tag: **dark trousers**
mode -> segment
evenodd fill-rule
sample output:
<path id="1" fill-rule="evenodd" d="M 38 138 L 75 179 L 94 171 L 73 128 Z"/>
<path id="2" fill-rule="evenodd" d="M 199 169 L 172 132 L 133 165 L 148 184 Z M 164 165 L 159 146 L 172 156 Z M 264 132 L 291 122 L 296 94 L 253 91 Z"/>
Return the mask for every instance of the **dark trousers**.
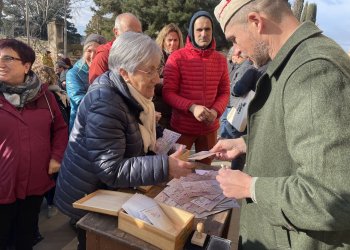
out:
<path id="1" fill-rule="evenodd" d="M 236 170 L 240 170 L 242 171 L 244 167 L 246 158 L 246 154 L 243 154 L 241 155 L 236 158 L 232 160 L 231 165 L 231 169 Z"/>
<path id="2" fill-rule="evenodd" d="M 55 186 L 50 189 L 50 190 L 45 193 L 45 198 L 47 202 L 47 205 L 50 206 L 54 205 L 54 198 L 55 190 Z M 58 173 L 54 173 L 52 178 L 56 181 L 55 182 L 57 181 Z"/>
<path id="3" fill-rule="evenodd" d="M 31 250 L 33 243 L 33 238 L 35 230 L 37 224 L 38 214 L 40 210 L 41 203 L 43 199 L 43 196 L 29 196 L 22 200 L 16 200 L 16 202 L 9 204 L 0 204 L 0 250 L 6 250 L 7 246 L 11 245 L 11 238 L 14 237 L 14 242 L 12 242 L 14 245 L 16 250 Z"/>

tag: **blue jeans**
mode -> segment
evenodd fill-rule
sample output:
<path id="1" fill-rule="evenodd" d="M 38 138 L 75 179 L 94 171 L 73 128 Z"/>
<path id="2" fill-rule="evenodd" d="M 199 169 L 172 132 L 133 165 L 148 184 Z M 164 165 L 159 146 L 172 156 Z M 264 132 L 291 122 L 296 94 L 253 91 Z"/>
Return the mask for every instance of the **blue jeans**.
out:
<path id="1" fill-rule="evenodd" d="M 245 132 L 240 132 L 235 129 L 227 120 L 227 116 L 231 109 L 231 107 L 227 107 L 220 119 L 220 129 L 219 136 L 222 138 L 227 139 L 231 139 L 238 138 L 245 134 Z"/>

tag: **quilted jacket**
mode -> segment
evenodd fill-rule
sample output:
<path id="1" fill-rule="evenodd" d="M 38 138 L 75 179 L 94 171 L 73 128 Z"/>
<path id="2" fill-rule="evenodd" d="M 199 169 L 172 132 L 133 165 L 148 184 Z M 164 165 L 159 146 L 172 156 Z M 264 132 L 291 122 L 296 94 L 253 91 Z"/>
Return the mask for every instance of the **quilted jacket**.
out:
<path id="1" fill-rule="evenodd" d="M 103 44 L 97 47 L 96 54 L 94 58 L 90 67 L 89 74 L 89 83 L 92 84 L 95 79 L 102 74 L 107 71 L 108 71 L 108 61 L 109 53 L 114 41 L 114 38 L 113 40 L 105 44 Z"/>
<path id="2" fill-rule="evenodd" d="M 79 107 L 75 122 L 71 132 L 67 149 L 65 153 L 57 183 L 55 198 L 56 204 L 60 210 L 71 217 L 78 219 L 84 215 L 85 211 L 72 208 L 72 203 L 90 193 L 100 188 L 114 189 L 120 187 L 132 187 L 142 185 L 149 185 L 165 181 L 168 177 L 168 159 L 166 155 L 144 155 L 143 148 L 143 143 L 139 129 L 139 115 L 142 108 L 131 95 L 125 83 L 120 76 L 108 71 L 99 77 L 90 87 L 87 94 L 83 99 Z"/>
<path id="3" fill-rule="evenodd" d="M 86 93 L 89 86 L 88 82 L 89 66 L 84 62 L 85 61 L 81 59 L 75 63 L 72 69 L 69 70 L 66 77 L 66 85 L 67 93 L 69 97 L 71 110 L 70 111 L 69 132 L 72 129 L 78 108 L 83 98 Z"/>
<path id="4" fill-rule="evenodd" d="M 173 109 L 170 126 L 176 131 L 182 134 L 193 135 L 205 135 L 217 130 L 219 127 L 219 118 L 224 111 L 227 105 L 229 97 L 229 81 L 227 65 L 225 57 L 215 50 L 216 44 L 214 38 L 210 48 L 204 50 L 197 48 L 193 45 L 188 36 L 185 48 L 179 49 L 171 54 L 165 66 L 164 73 L 164 77 L 163 98 Z M 203 105 L 210 109 L 214 109 L 218 115 L 216 120 L 210 125 L 197 121 L 189 109 L 194 104 Z"/>

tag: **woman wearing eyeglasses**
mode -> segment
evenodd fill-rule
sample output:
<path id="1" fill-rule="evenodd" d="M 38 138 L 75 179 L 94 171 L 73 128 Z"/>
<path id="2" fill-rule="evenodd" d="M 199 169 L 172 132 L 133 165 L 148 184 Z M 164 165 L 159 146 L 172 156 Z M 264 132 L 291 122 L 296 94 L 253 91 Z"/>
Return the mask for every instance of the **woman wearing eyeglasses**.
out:
<path id="1" fill-rule="evenodd" d="M 156 123 L 154 106 L 152 102 L 155 86 L 160 80 L 162 51 L 152 39 L 146 35 L 140 33 L 126 32 L 119 36 L 115 41 L 109 55 L 109 70 L 94 81 L 80 105 L 72 131 L 62 165 L 56 188 L 55 200 L 58 207 L 62 212 L 77 220 L 84 216 L 86 212 L 72 207 L 72 203 L 90 193 L 100 188 L 113 189 L 123 187 L 133 187 L 143 185 L 151 185 L 169 180 L 169 178 L 184 176 L 191 172 L 192 164 L 178 159 L 179 151 L 170 156 L 154 154 L 156 138 Z M 78 229 L 79 249 L 85 249 L 84 231 Z"/>
<path id="2" fill-rule="evenodd" d="M 32 48 L 20 41 L 13 39 L 0 39 L 0 46 L 0 250 L 6 249 L 10 242 L 10 237 L 15 236 L 14 244 L 16 249 L 32 249 L 33 240 L 43 195 L 55 185 L 51 175 L 59 170 L 60 164 L 67 142 L 67 128 L 53 94 L 48 91 L 46 86 L 41 84 L 31 68 L 35 60 L 35 54 Z"/>

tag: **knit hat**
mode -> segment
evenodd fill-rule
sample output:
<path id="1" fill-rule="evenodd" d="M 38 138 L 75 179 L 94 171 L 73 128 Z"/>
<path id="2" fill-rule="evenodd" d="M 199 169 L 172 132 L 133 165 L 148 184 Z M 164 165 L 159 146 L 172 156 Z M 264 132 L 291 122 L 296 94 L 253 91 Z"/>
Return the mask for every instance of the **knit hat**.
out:
<path id="1" fill-rule="evenodd" d="M 230 20 L 241 8 L 254 0 L 223 0 L 215 7 L 214 12 L 214 14 L 220 25 L 223 31 L 225 32 L 225 28 L 227 24 Z"/>
<path id="2" fill-rule="evenodd" d="M 95 42 L 99 44 L 105 44 L 107 42 L 105 38 L 103 36 L 96 34 L 91 34 L 88 36 L 87 37 L 84 42 L 84 46 L 85 46 L 89 43 L 91 42 Z"/>
<path id="3" fill-rule="evenodd" d="M 62 60 L 58 60 L 56 63 L 57 66 L 60 67 L 67 69 L 70 67 L 63 61 Z"/>

